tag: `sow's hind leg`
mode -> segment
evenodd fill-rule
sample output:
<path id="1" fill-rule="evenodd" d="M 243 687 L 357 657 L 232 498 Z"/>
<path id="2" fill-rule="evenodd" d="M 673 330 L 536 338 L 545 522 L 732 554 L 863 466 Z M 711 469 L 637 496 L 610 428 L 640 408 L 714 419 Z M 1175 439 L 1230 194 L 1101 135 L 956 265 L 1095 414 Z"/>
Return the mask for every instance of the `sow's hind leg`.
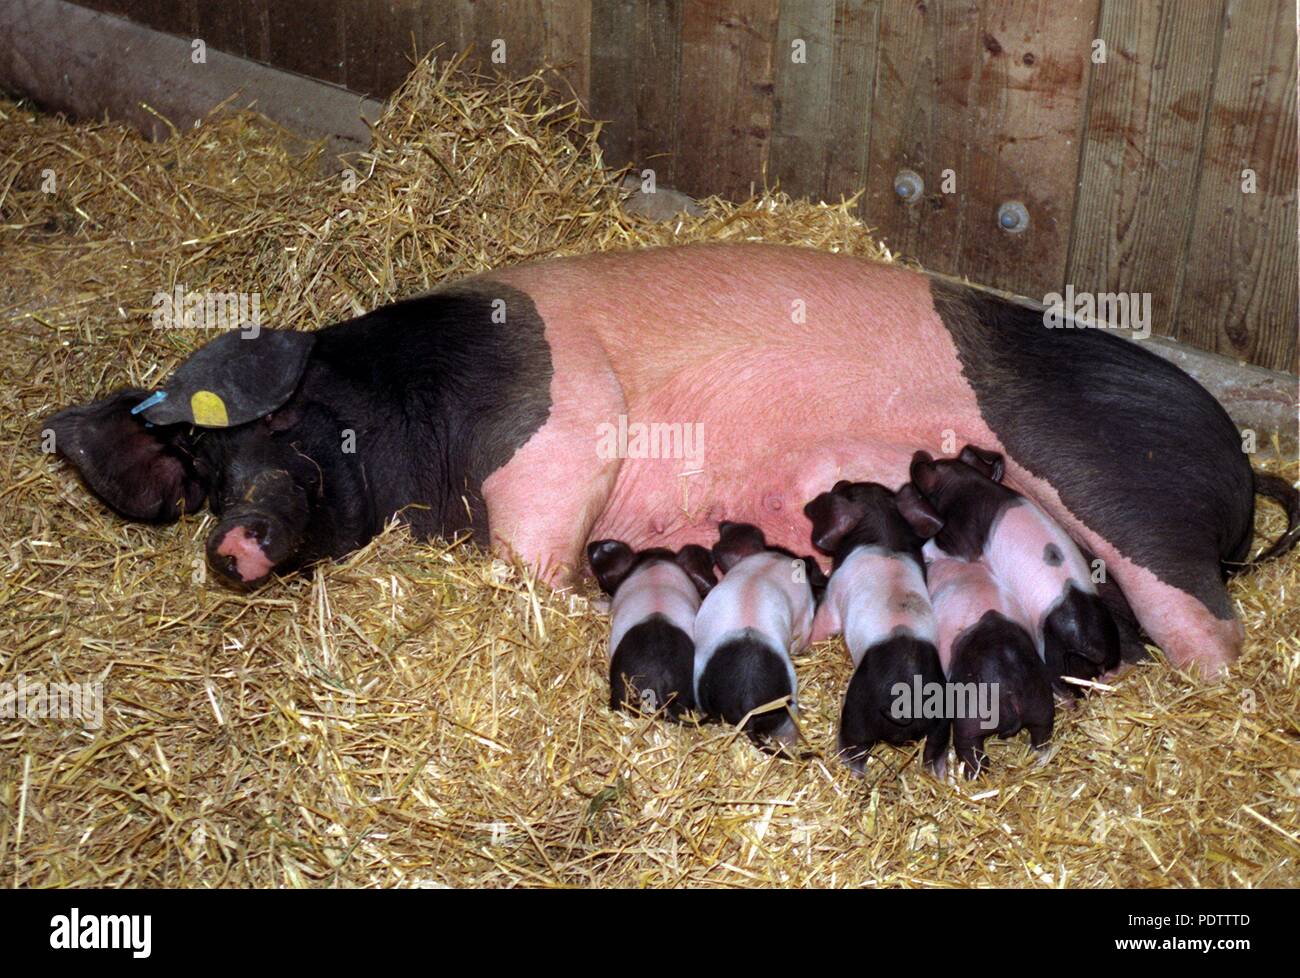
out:
<path id="1" fill-rule="evenodd" d="M 935 309 L 952 337 L 966 382 L 971 386 L 982 419 L 1008 455 L 1010 481 L 1041 504 L 1099 558 L 1124 591 L 1142 628 L 1178 667 L 1193 667 L 1212 677 L 1239 654 L 1245 633 L 1229 602 L 1221 570 L 1223 562 L 1242 561 L 1250 545 L 1253 516 L 1253 476 L 1236 427 L 1215 399 L 1189 376 L 1136 343 L 1097 328 L 1050 328 L 1043 314 L 966 288 L 933 282 Z"/>

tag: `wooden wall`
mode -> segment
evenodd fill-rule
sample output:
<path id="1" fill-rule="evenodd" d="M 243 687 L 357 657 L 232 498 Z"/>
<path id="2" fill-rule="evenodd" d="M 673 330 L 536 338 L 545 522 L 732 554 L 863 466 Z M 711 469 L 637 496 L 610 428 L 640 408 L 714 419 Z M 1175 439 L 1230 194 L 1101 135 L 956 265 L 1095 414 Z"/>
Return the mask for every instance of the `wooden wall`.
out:
<path id="1" fill-rule="evenodd" d="M 661 182 L 692 194 L 743 197 L 766 180 L 796 194 L 835 200 L 862 191 L 861 214 L 892 247 L 931 268 L 1039 299 L 1071 283 L 1076 290 L 1150 292 L 1156 332 L 1256 364 L 1296 371 L 1298 315 L 1296 49 L 1295 5 L 1287 0 L 411 0 L 78 0 L 167 31 L 202 38 L 213 47 L 383 97 L 400 82 L 415 51 L 473 45 L 482 67 L 495 38 L 506 41 L 506 72 L 525 73 L 544 63 L 570 62 L 563 76 L 597 116 L 609 121 L 604 140 L 610 162 L 654 167 Z M 997 227 L 997 208 L 1008 200 L 1021 200 L 1031 216 L 1028 231 L 1011 235 Z M 924 177 L 925 195 L 905 205 L 893 191 L 894 175 L 905 167 Z M 1245 170 L 1255 172 L 1255 193 L 1242 191 Z M 945 170 L 951 170 L 956 192 L 941 192 Z M 1093 60 L 1096 39 L 1106 42 L 1104 63 Z"/>

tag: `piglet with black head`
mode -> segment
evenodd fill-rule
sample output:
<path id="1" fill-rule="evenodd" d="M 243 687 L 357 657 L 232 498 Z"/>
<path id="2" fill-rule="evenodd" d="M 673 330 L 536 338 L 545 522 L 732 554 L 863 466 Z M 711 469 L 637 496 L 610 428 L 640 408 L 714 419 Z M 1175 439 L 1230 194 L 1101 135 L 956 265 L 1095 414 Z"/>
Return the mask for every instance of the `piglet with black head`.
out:
<path id="1" fill-rule="evenodd" d="M 1000 454 L 966 446 L 956 459 L 935 460 L 923 450 L 914 455 L 911 466 L 911 482 L 936 513 L 941 525 L 933 534 L 934 543 L 941 552 L 970 561 L 983 560 L 1001 586 L 1015 596 L 1030 620 L 1036 644 L 1060 693 L 1074 688 L 1058 679 L 1063 676 L 1091 680 L 1115 668 L 1120 662 L 1120 635 L 1114 618 L 1100 597 L 1082 553 L 1064 530 L 1031 501 L 1001 483 L 1005 462 Z"/>
<path id="2" fill-rule="evenodd" d="M 855 668 L 846 692 L 840 723 L 839 748 L 843 760 L 858 772 L 873 744 L 882 741 L 896 746 L 925 738 L 924 763 L 940 777 L 944 773 L 949 727 L 947 714 L 919 709 L 915 690 L 943 689 L 944 675 L 938 656 L 936 623 L 926 587 L 922 554 L 923 540 L 899 511 L 912 497 L 896 498 L 894 493 L 880 484 L 840 482 L 811 501 L 804 510 L 812 523 L 813 546 L 834 558 L 825 598 L 818 611 L 814 631 L 818 635 L 842 632 Z"/>
<path id="3" fill-rule="evenodd" d="M 687 545 L 676 553 L 660 547 L 635 552 L 620 540 L 597 540 L 587 545 L 587 557 L 601 589 L 612 596 L 610 650 L 610 709 L 652 713 L 662 710 L 667 717 L 674 720 L 695 707 L 693 630 L 700 601 L 716 583 L 711 553 L 699 545 Z"/>
<path id="4" fill-rule="evenodd" d="M 945 709 L 951 720 L 954 748 L 968 778 L 975 778 L 988 764 L 984 743 L 990 735 L 1008 739 L 1023 729 L 1029 730 L 1031 747 L 1039 749 L 1049 740 L 1054 724 L 1054 702 L 1049 673 L 1039 656 L 1031 632 L 1032 626 L 1017 598 L 997 581 L 985 563 L 947 555 L 931 541 L 925 545 L 928 587 L 937 622 L 939 658 L 947 678 Z M 927 504 L 917 496 L 914 511 L 923 515 Z M 936 516 L 921 516 L 932 523 Z M 916 491 L 908 486 L 899 493 Z"/>
<path id="5" fill-rule="evenodd" d="M 759 745 L 772 740 L 783 749 L 793 746 L 798 736 L 792 713 L 797 707 L 797 680 L 791 656 L 803 650 L 810 638 L 817 601 L 825 585 L 825 576 L 811 557 L 799 557 L 788 551 L 769 546 L 759 528 L 745 523 L 721 522 L 719 542 L 713 547 L 713 557 L 725 577 L 704 599 L 696 619 L 694 673 L 697 705 L 702 712 L 736 726 L 744 720 L 747 733 Z M 788 700 L 788 708 L 773 708 L 754 715 L 754 710 L 783 699 Z"/>

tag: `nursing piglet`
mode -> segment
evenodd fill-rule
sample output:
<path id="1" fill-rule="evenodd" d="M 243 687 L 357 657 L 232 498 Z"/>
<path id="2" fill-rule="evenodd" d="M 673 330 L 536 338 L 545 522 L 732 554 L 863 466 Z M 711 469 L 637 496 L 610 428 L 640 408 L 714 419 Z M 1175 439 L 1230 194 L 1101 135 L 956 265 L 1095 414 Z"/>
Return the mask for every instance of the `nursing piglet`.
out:
<path id="1" fill-rule="evenodd" d="M 1116 623 L 1091 580 L 1090 569 L 1076 545 L 1060 526 L 1029 500 L 1000 483 L 1005 463 L 1000 454 L 965 446 L 957 459 L 935 460 L 923 450 L 913 456 L 910 479 L 942 521 L 933 541 L 942 552 L 970 561 L 983 560 L 1000 584 L 1017 598 L 1031 624 L 1038 649 L 1060 691 L 1073 688 L 1057 680 L 1061 675 L 1091 680 L 1119 665 L 1120 639 Z"/>
<path id="2" fill-rule="evenodd" d="M 625 543 L 609 539 L 591 542 L 586 550 L 589 562 L 601 588 L 612 596 L 610 650 L 610 708 L 654 713 L 661 709 L 673 720 L 695 707 L 693 629 L 701 600 L 716 583 L 711 552 L 698 545 L 687 545 L 675 554 L 663 547 L 634 552 Z"/>
<path id="3" fill-rule="evenodd" d="M 797 730 L 792 715 L 797 703 L 797 681 L 791 657 L 806 646 L 810 637 L 818 594 L 825 585 L 825 578 L 813 559 L 768 546 L 761 531 L 751 524 L 723 522 L 712 556 L 725 576 L 703 601 L 696 619 L 694 671 L 697 706 L 706 714 L 736 726 L 757 708 L 788 696 L 788 709 L 772 709 L 748 718 L 744 729 L 757 744 L 769 738 L 786 747 L 797 740 Z"/>
<path id="4" fill-rule="evenodd" d="M 925 581 L 922 558 L 923 541 L 900 512 L 902 501 L 881 484 L 840 482 L 808 503 L 804 511 L 812 523 L 812 545 L 833 557 L 833 570 L 814 625 L 817 635 L 842 632 L 855 668 L 847 689 L 840 719 L 839 750 L 846 763 L 860 773 L 867 753 L 880 740 L 896 746 L 925 738 L 924 762 L 936 775 L 943 776 L 950 724 L 947 715 L 930 716 L 914 699 L 914 690 L 943 689 L 944 675 L 936 646 L 937 628 Z"/>
<path id="5" fill-rule="evenodd" d="M 1038 749 L 1051 737 L 1054 720 L 1054 701 L 1049 675 L 1038 654 L 1025 613 L 1018 601 L 999 584 L 985 564 L 946 555 L 931 540 L 925 547 L 929 591 L 937 622 L 939 659 L 946 674 L 954 748 L 968 778 L 974 778 L 988 764 L 984 744 L 989 736 L 1008 738 L 1027 728 L 1032 748 Z"/>

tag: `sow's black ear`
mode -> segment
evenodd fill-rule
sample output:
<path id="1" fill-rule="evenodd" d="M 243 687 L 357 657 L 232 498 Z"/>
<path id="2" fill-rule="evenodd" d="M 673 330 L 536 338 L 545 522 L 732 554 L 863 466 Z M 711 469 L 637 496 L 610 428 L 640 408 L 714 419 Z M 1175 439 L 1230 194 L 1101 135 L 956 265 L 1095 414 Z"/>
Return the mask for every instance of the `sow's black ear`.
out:
<path id="1" fill-rule="evenodd" d="M 682 547 L 675 556 L 675 562 L 688 576 L 699 592 L 701 597 L 705 596 L 717 582 L 713 566 L 713 559 L 710 551 L 699 545 L 692 544 Z"/>
<path id="2" fill-rule="evenodd" d="M 285 330 L 261 329 L 226 332 L 192 354 L 170 375 L 142 413 L 149 422 L 161 425 L 182 423 L 208 427 L 224 427 L 240 425 L 265 417 L 285 404 L 297 389 L 316 339 L 315 333 Z"/>
<path id="3" fill-rule="evenodd" d="M 916 534 L 924 539 L 928 539 L 936 535 L 943 526 L 943 519 L 918 490 L 915 485 L 909 483 L 900 488 L 896 494 L 896 503 L 900 513 Z"/>
<path id="4" fill-rule="evenodd" d="M 720 539 L 712 548 L 713 557 L 719 567 L 725 573 L 746 557 L 762 552 L 767 549 L 766 541 L 762 531 L 752 524 L 724 521 L 719 524 Z"/>
<path id="5" fill-rule="evenodd" d="M 602 590 L 612 596 L 631 570 L 635 562 L 635 553 L 623 542 L 610 539 L 591 541 L 587 548 L 588 561 Z"/>
<path id="6" fill-rule="evenodd" d="M 997 452 L 981 449 L 971 445 L 965 445 L 959 455 L 959 460 L 980 472 L 995 482 L 1001 482 L 1005 471 L 1005 460 L 1003 455 Z"/>
<path id="7" fill-rule="evenodd" d="M 206 498 L 206 486 L 180 442 L 186 430 L 179 426 L 146 428 L 144 421 L 130 412 L 148 393 L 138 389 L 125 389 L 93 403 L 68 408 L 50 417 L 45 426 L 54 432 L 54 450 L 74 466 L 92 491 L 121 516 L 138 521 L 161 523 L 174 522 L 182 512 L 196 513 Z"/>

